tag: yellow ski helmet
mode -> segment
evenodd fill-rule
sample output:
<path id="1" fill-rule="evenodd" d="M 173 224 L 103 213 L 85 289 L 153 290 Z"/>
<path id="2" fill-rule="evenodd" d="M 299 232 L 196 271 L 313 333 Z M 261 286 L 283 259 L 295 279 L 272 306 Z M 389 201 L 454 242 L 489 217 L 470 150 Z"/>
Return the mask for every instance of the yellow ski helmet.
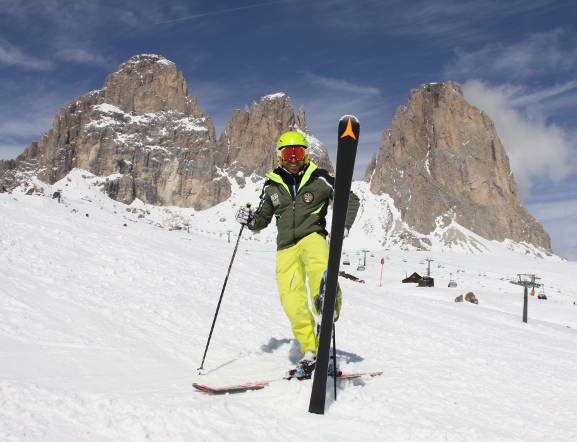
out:
<path id="1" fill-rule="evenodd" d="M 308 150 L 308 144 L 306 139 L 301 133 L 294 131 L 289 131 L 282 134 L 279 138 L 277 142 L 277 150 L 279 151 L 283 148 L 289 146 L 301 146 Z M 310 155 L 306 154 L 304 160 L 306 165 L 308 164 Z M 279 152 L 278 159 L 279 164 L 282 165 L 283 161 L 282 157 Z"/>

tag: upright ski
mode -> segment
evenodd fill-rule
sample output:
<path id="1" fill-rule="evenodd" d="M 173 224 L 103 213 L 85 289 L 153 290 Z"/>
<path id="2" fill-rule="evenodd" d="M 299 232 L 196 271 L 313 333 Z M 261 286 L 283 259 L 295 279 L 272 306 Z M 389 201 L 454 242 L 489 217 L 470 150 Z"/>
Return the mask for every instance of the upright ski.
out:
<path id="1" fill-rule="evenodd" d="M 339 269 L 348 203 L 359 136 L 360 124 L 357 118 L 351 115 L 344 115 L 339 121 L 337 154 L 331 235 L 327 274 L 317 355 L 312 391 L 309 406 L 309 413 L 324 414 L 330 347 L 333 328 L 333 317 L 336 300 Z"/>

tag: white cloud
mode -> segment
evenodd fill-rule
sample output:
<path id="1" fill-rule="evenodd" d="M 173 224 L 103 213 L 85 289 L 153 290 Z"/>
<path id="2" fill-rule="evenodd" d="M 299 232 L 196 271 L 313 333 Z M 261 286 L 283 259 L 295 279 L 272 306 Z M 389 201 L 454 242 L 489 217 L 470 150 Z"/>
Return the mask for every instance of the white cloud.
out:
<path id="1" fill-rule="evenodd" d="M 546 8 L 551 0 L 520 0 L 498 1 L 474 0 L 415 0 L 408 2 L 401 0 L 364 0 L 361 7 L 358 2 L 347 0 L 327 0 L 311 2 L 307 5 L 307 12 L 318 18 L 316 22 L 333 29 L 343 29 L 347 33 L 356 32 L 370 35 L 381 34 L 426 40 L 430 44 L 432 40 L 439 44 L 452 46 L 454 42 L 481 42 L 488 40 L 487 24 L 493 25 L 500 22 L 506 22 L 510 16 L 516 17 L 527 15 Z"/>
<path id="2" fill-rule="evenodd" d="M 110 59 L 106 57 L 90 51 L 84 48 L 70 48 L 68 49 L 63 49 L 57 51 L 56 55 L 60 60 L 72 62 L 79 64 L 93 65 L 98 66 L 109 67 L 113 64 Z"/>
<path id="3" fill-rule="evenodd" d="M 494 87 L 478 80 L 472 80 L 463 84 L 463 91 L 466 98 L 469 102 L 487 113 L 494 122 L 499 136 L 507 152 L 521 195 L 525 197 L 529 197 L 533 183 L 544 179 L 554 183 L 558 183 L 575 171 L 577 148 L 577 143 L 564 129 L 557 125 L 547 122 L 545 116 L 534 112 L 530 112 L 522 106 L 515 106 L 515 103 L 523 103 L 528 106 L 532 103 L 534 98 L 548 93 L 543 91 L 539 93 L 527 92 L 522 88 L 508 85 Z"/>
<path id="4" fill-rule="evenodd" d="M 380 89 L 372 86 L 355 83 L 342 79 L 318 75 L 310 72 L 304 72 L 302 81 L 297 88 L 298 92 L 287 91 L 293 100 L 296 108 L 303 104 L 307 112 L 307 122 L 310 129 L 328 148 L 333 164 L 336 158 L 337 122 L 339 117 L 345 114 L 355 114 L 361 121 L 361 133 L 355 165 L 355 179 L 362 179 L 373 153 L 378 152 L 381 137 L 389 122 L 385 121 L 383 115 L 392 114 L 391 104 L 384 99 Z M 304 83 L 308 83 L 307 87 L 300 89 Z"/>
<path id="5" fill-rule="evenodd" d="M 16 145 L 0 145 L 0 160 L 5 160 L 14 159 L 21 154 L 22 154 L 27 146 L 21 145 L 22 146 Z"/>
<path id="6" fill-rule="evenodd" d="M 199 18 L 203 18 L 209 16 L 215 16 L 224 14 L 228 14 L 244 10 L 268 6 L 286 2 L 288 0 L 275 0 L 271 1 L 262 3 L 257 3 L 249 5 L 239 6 L 233 8 L 215 9 L 208 11 L 197 13 L 193 15 L 180 16 L 180 17 L 162 21 L 155 23 L 158 24 L 164 24 L 175 23 L 190 20 L 194 20 Z"/>
<path id="7" fill-rule="evenodd" d="M 577 48 L 573 37 L 565 30 L 560 28 L 547 32 L 529 34 L 519 41 L 512 44 L 494 43 L 489 44 L 476 51 L 467 51 L 457 48 L 455 52 L 456 58 L 447 70 L 449 76 L 455 78 L 489 78 L 497 76 L 505 76 L 510 79 L 526 79 L 549 74 L 553 72 L 569 72 L 577 67 Z"/>
<path id="8" fill-rule="evenodd" d="M 314 85 L 338 91 L 341 94 L 351 93 L 352 94 L 360 94 L 365 96 L 380 96 L 381 92 L 378 88 L 360 85 L 346 81 L 347 80 L 333 78 L 319 75 L 309 72 L 304 72 L 305 79 Z"/>
<path id="9" fill-rule="evenodd" d="M 567 104 L 567 93 L 573 91 L 573 93 L 577 92 L 577 80 L 570 80 L 562 84 L 554 85 L 546 89 L 536 91 L 536 92 L 518 94 L 517 96 L 513 97 L 512 105 L 518 107 L 518 106 L 541 105 L 545 102 L 548 102 L 552 100 L 556 103 L 561 103 L 561 105 L 552 103 L 546 107 L 552 107 L 557 109 Z M 573 107 L 577 105 L 577 101 L 572 101 Z"/>
<path id="10" fill-rule="evenodd" d="M 49 129 L 49 119 L 44 116 L 35 115 L 30 119 L 23 120 L 21 119 L 12 119 L 4 117 L 4 118 L 0 124 L 0 135 L 7 137 L 38 136 L 42 129 L 45 131 Z"/>
<path id="11" fill-rule="evenodd" d="M 577 223 L 574 222 L 577 218 L 577 199 L 571 199 L 567 200 L 551 202 L 529 204 L 528 208 L 533 216 L 543 224 L 551 235 L 552 241 L 552 247 L 555 253 L 568 259 L 577 260 Z"/>
<path id="12" fill-rule="evenodd" d="M 574 191 L 577 180 L 577 138 L 574 127 L 558 123 L 575 113 L 577 105 L 577 80 L 574 75 L 577 68 L 577 43 L 574 36 L 562 29 L 556 29 L 546 33 L 530 34 L 511 44 L 489 44 L 476 51 L 468 52 L 457 50 L 454 62 L 446 70 L 446 77 L 466 80 L 462 88 L 467 100 L 488 114 L 493 121 L 510 159 L 510 163 L 523 201 L 538 199 L 540 203 L 528 202 L 527 208 L 551 235 L 553 249 L 558 255 L 577 260 L 577 202 Z M 535 87 L 529 84 L 548 85 Z"/>
<path id="13" fill-rule="evenodd" d="M 9 159 L 14 158 L 20 154 L 34 141 L 39 141 L 43 135 L 52 127 L 54 117 L 59 108 L 70 99 L 63 93 L 54 90 L 46 91 L 41 88 L 34 93 L 18 94 L 18 98 L 4 102 L 0 102 L 0 159 Z M 28 91 L 33 89 L 25 80 L 17 86 Z"/>
<path id="14" fill-rule="evenodd" d="M 27 55 L 22 51 L 6 41 L 0 41 L 0 65 L 17 66 L 33 70 L 48 70 L 54 67 L 51 62 L 37 57 Z"/>
<path id="15" fill-rule="evenodd" d="M 19 99 L 8 104 L 0 103 L 0 140 L 6 144 L 8 140 L 33 139 L 38 140 L 45 132 L 51 128 L 54 116 L 58 110 L 67 100 L 62 95 L 49 92 L 49 93 L 36 95 L 20 96 Z M 9 144 L 15 144 L 15 141 L 9 141 Z M 12 107 L 15 102 L 16 110 Z"/>
<path id="16" fill-rule="evenodd" d="M 565 219 L 577 220 L 577 199 L 568 199 L 570 200 L 556 201 L 552 202 L 532 203 L 530 205 L 535 216 L 544 222 L 556 222 Z M 576 230 L 577 228 L 577 223 L 573 223 Z M 577 240 L 577 235 L 574 236 Z"/>

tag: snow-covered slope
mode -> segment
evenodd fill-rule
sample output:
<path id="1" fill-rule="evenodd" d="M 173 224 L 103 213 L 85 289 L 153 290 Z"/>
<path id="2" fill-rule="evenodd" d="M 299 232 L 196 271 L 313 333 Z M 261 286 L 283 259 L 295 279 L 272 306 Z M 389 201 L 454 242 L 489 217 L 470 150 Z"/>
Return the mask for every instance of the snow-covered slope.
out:
<path id="1" fill-rule="evenodd" d="M 498 243 L 485 253 L 445 248 L 430 252 L 397 249 L 371 240 L 367 212 L 343 245 L 353 265 L 341 268 L 367 281 L 363 284 L 341 278 L 345 302 L 336 335 L 340 365 L 344 371 L 385 370 L 380 378 L 340 384 L 336 403 L 330 395 L 324 417 L 307 413 L 311 382 L 276 382 L 265 390 L 214 398 L 192 390 L 192 381 L 218 385 L 280 377 L 298 358 L 298 350 L 278 300 L 274 277 L 275 227 L 256 235 L 247 232 L 241 239 L 205 365 L 205 375 L 196 374 L 239 228 L 233 220 L 233 201 L 203 212 L 145 206 L 137 202 L 129 207 L 110 200 L 98 188 L 98 179 L 76 170 L 63 181 L 45 189 L 45 195 L 0 194 L 0 440 L 68 441 L 133 440 L 499 440 L 576 440 L 577 294 L 574 283 L 577 264 L 552 257 L 538 258 Z M 519 273 L 537 273 L 545 284 L 546 300 L 529 297 L 529 323 L 522 323 L 522 288 L 508 283 Z M 424 275 L 428 256 L 436 288 L 420 288 L 399 281 L 414 270 Z M 254 188 L 234 188 L 234 203 L 257 202 Z M 471 290 L 476 294 L 480 304 L 454 303 L 454 298 Z M 355 270 L 366 248 L 366 271 Z M 62 204 L 48 196 L 59 188 L 63 192 Z M 447 288 L 451 273 L 459 287 Z M 384 259 L 382 287 L 378 284 Z"/>
<path id="2" fill-rule="evenodd" d="M 450 214 L 438 218 L 436 230 L 427 235 L 415 231 L 402 221 L 401 215 L 389 195 L 375 195 L 370 192 L 368 184 L 362 181 L 353 182 L 352 189 L 360 197 L 361 205 L 357 218 L 350 233 L 350 243 L 359 249 L 369 249 L 380 248 L 388 250 L 451 252 L 470 254 L 484 253 L 514 256 L 526 254 L 557 262 L 562 259 L 534 245 L 506 240 L 502 242 L 487 240 L 458 224 Z M 127 219 L 149 223 L 170 229 L 184 229 L 205 234 L 214 237 L 227 237 L 239 229 L 233 217 L 241 204 L 252 203 L 255 208 L 265 179 L 255 175 L 245 176 L 239 171 L 233 178 L 223 169 L 219 173 L 230 182 L 232 193 L 229 199 L 209 209 L 200 211 L 178 207 L 148 205 L 137 199 L 129 206 L 111 201 L 102 191 L 106 181 L 119 179 L 118 173 L 107 177 L 98 177 L 84 170 L 74 169 L 63 179 L 51 186 L 30 175 L 16 192 L 28 192 L 34 186 L 45 195 L 51 195 L 58 190 L 66 203 L 69 199 L 96 203 L 98 207 L 111 206 L 113 211 L 120 211 Z M 259 242 L 270 243 L 275 241 L 276 230 L 271 228 L 247 238 Z M 329 207 L 328 221 L 330 230 L 331 209 Z"/>

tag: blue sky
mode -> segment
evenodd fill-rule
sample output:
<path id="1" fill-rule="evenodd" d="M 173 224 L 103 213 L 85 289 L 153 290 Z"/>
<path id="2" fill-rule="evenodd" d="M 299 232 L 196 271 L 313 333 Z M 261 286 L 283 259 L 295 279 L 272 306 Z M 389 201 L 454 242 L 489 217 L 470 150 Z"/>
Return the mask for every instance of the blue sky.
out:
<path id="1" fill-rule="evenodd" d="M 241 108 L 267 94 L 282 91 L 291 96 L 295 109 L 304 104 L 310 129 L 329 147 L 333 160 L 337 120 L 341 114 L 354 113 L 361 119 L 361 137 L 355 177 L 362 178 L 371 155 L 377 151 L 381 134 L 389 125 L 397 107 L 407 101 L 409 90 L 424 83 L 454 80 L 462 84 L 466 99 L 490 115 L 505 146 L 524 203 L 551 235 L 555 253 L 577 260 L 577 114 L 577 5 L 574 1 L 510 0 L 373 1 L 331 0 L 227 1 L 198 1 L 0 0 L 0 158 L 14 158 L 51 127 L 54 115 L 61 106 L 91 90 L 101 88 L 106 76 L 131 56 L 140 53 L 158 53 L 175 62 L 185 76 L 191 94 L 197 96 L 200 108 L 212 117 L 219 135 L 235 108 Z"/>

